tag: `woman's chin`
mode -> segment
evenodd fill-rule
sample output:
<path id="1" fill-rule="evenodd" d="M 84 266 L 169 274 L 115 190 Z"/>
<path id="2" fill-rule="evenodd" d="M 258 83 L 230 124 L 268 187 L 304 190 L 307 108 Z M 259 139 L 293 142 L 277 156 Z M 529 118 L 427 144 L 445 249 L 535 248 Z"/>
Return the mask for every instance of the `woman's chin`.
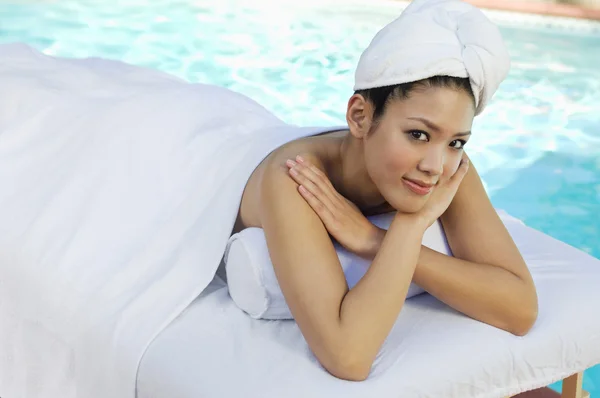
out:
<path id="1" fill-rule="evenodd" d="M 387 200 L 390 205 L 399 212 L 402 213 L 411 214 L 419 212 L 423 208 L 426 203 L 426 197 L 421 199 L 412 197 L 406 197 L 403 195 L 397 195 L 397 197 Z"/>
<path id="2" fill-rule="evenodd" d="M 413 214 L 418 212 L 424 207 L 421 205 L 417 206 L 400 206 L 397 209 L 398 212 L 408 214 Z"/>

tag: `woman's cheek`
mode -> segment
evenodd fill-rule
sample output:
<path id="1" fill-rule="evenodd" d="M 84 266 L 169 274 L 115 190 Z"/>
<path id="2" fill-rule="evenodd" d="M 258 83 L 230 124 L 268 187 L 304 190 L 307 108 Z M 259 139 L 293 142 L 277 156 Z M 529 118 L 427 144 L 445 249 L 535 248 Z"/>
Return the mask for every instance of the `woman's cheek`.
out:
<path id="1" fill-rule="evenodd" d="M 385 148 L 385 156 L 382 157 L 385 163 L 385 171 L 399 177 L 403 176 L 413 169 L 417 168 L 418 162 L 418 157 L 411 149 L 409 145 L 404 145 L 401 144 L 397 145 L 390 145 Z"/>

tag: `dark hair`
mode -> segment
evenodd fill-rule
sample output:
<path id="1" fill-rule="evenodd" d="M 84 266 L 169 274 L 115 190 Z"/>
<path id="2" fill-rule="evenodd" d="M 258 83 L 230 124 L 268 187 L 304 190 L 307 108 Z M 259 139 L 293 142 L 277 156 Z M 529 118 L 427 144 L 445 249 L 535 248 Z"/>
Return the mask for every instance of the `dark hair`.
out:
<path id="1" fill-rule="evenodd" d="M 374 107 L 373 121 L 375 125 L 385 111 L 387 104 L 391 101 L 397 99 L 407 99 L 412 91 L 419 87 L 429 87 L 448 88 L 458 90 L 463 90 L 469 94 L 475 104 L 475 99 L 470 84 L 469 78 L 461 78 L 443 75 L 445 76 L 434 76 L 423 80 L 395 85 L 355 91 L 355 94 L 359 94 L 372 103 Z"/>

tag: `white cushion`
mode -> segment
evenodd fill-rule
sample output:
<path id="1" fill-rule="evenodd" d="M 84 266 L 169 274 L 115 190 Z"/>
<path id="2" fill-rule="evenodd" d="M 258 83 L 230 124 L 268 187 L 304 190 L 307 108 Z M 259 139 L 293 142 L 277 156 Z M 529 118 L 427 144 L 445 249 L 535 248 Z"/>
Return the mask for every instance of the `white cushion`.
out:
<path id="1" fill-rule="evenodd" d="M 226 276 L 230 294 L 236 305 L 252 317 L 258 319 L 293 319 L 292 315 L 288 307 L 275 275 L 263 230 L 259 228 L 247 228 L 230 237 L 224 257 Z M 346 278 L 349 288 L 355 286 L 368 269 L 371 262 L 350 252 L 336 242 L 333 242 Z M 451 255 L 442 226 L 438 220 L 427 230 L 422 241 L 425 246 L 444 254 Z M 367 217 L 371 222 L 379 227 L 387 230 L 396 212 Z M 407 298 L 415 296 L 424 292 L 422 288 L 413 283 L 409 287 Z"/>

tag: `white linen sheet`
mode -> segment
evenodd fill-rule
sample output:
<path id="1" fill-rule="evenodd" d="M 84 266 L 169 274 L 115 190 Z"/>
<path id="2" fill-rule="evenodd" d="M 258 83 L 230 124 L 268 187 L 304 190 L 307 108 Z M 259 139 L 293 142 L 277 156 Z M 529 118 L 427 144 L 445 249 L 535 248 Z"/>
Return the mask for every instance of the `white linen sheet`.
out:
<path id="1" fill-rule="evenodd" d="M 294 321 L 254 320 L 235 306 L 224 283 L 217 277 L 201 295 L 151 344 L 142 360 L 137 385 L 138 398 L 232 398 L 236 397 L 267 398 L 500 398 L 547 385 L 600 362 L 600 260 L 524 225 L 501 211 L 504 222 L 531 269 L 539 294 L 539 318 L 528 335 L 519 337 L 469 318 L 447 306 L 427 293 L 408 300 L 375 362 L 371 375 L 365 382 L 352 382 L 336 379 L 323 370 L 309 350 Z"/>
<path id="2" fill-rule="evenodd" d="M 0 392 L 2 398 L 133 398 L 139 361 L 151 340 L 192 302 L 213 279 L 234 224 L 243 190 L 252 171 L 274 148 L 297 138 L 333 129 L 288 126 L 251 99 L 220 87 L 189 83 L 161 72 L 104 59 L 69 59 L 50 57 L 19 43 L 0 45 Z"/>

